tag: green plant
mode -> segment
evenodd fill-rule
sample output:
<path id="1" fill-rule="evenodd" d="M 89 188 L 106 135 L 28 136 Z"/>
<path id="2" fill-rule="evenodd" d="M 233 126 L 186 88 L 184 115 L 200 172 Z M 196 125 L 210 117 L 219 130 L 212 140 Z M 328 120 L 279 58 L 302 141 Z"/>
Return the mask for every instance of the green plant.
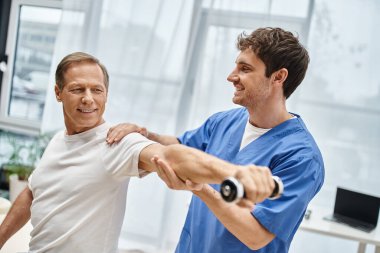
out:
<path id="1" fill-rule="evenodd" d="M 34 138 L 28 139 L 8 133 L 6 133 L 6 139 L 9 147 L 11 151 L 9 156 L 3 167 L 4 172 L 7 174 L 7 177 L 12 174 L 17 174 L 20 180 L 26 180 L 32 172 L 37 162 L 42 155 L 51 137 L 51 134 L 45 134 Z"/>
<path id="2" fill-rule="evenodd" d="M 14 174 L 17 174 L 20 180 L 27 180 L 27 179 L 32 172 L 34 168 L 34 166 L 32 166 L 21 164 L 7 164 L 3 165 L 3 167 L 4 170 L 7 174 L 7 176 Z"/>

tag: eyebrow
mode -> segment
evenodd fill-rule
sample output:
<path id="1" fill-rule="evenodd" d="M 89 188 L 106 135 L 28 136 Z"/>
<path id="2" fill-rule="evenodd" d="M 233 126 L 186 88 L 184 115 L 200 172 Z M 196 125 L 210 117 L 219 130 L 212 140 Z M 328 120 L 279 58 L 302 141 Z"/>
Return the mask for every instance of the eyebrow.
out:
<path id="1" fill-rule="evenodd" d="M 78 83 L 71 83 L 64 85 L 69 88 L 77 87 L 81 85 Z"/>
<path id="2" fill-rule="evenodd" d="M 248 67 L 254 68 L 254 66 L 242 60 L 238 60 L 240 61 L 235 61 L 236 64 L 250 66 Z"/>
<path id="3" fill-rule="evenodd" d="M 81 87 L 85 84 L 78 82 L 80 83 L 76 82 L 75 83 L 71 83 L 66 85 L 68 87 Z M 92 84 L 92 88 L 105 88 L 105 84 L 104 86 L 100 84 Z"/>
<path id="4" fill-rule="evenodd" d="M 104 85 L 98 84 L 94 84 L 96 85 L 92 88 L 99 88 L 106 89 L 106 86 Z"/>

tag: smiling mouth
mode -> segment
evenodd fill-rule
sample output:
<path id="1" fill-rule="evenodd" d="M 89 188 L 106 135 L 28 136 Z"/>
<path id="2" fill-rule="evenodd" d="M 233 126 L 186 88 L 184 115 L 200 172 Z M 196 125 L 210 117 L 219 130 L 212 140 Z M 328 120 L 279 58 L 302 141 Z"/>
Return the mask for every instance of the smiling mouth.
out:
<path id="1" fill-rule="evenodd" d="M 77 110 L 83 113 L 91 113 L 96 111 L 96 109 L 79 109 Z"/>
<path id="2" fill-rule="evenodd" d="M 235 86 L 235 92 L 239 92 L 244 90 L 245 88 L 241 86 Z"/>

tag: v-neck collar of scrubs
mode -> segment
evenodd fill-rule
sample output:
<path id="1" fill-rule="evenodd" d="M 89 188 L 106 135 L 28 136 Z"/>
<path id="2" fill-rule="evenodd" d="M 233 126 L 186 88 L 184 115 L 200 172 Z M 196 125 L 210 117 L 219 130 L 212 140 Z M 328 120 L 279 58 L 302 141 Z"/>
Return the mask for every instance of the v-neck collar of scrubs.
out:
<path id="1" fill-rule="evenodd" d="M 245 115 L 246 120 L 242 120 L 237 126 L 236 134 L 230 136 L 228 148 L 228 153 L 232 156 L 234 160 L 238 161 L 242 155 L 244 156 L 247 152 L 258 151 L 258 152 L 263 148 L 273 142 L 269 139 L 274 138 L 282 137 L 284 136 L 300 130 L 302 122 L 298 114 L 290 113 L 296 117 L 292 118 L 285 121 L 271 129 L 247 145 L 239 151 L 247 120 L 249 115 L 247 110 Z M 255 149 L 251 149 L 253 145 L 256 145 Z M 293 125 L 293 127 L 288 127 Z M 298 125 L 300 127 L 295 127 Z M 255 155 L 251 153 L 250 155 Z"/>

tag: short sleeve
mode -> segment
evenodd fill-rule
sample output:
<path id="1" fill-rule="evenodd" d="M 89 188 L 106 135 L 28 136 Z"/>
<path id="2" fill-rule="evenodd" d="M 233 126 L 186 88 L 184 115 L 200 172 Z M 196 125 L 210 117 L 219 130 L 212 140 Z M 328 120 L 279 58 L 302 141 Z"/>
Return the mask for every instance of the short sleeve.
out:
<path id="1" fill-rule="evenodd" d="M 31 191 L 32 187 L 31 182 L 32 181 L 33 173 L 28 177 L 28 187 Z"/>
<path id="2" fill-rule="evenodd" d="M 184 145 L 192 147 L 200 150 L 205 151 L 210 140 L 211 135 L 213 130 L 214 130 L 216 124 L 221 115 L 221 113 L 216 113 L 207 119 L 200 127 L 193 130 L 187 131 L 182 135 L 178 137 L 179 142 Z"/>
<path id="3" fill-rule="evenodd" d="M 324 177 L 323 172 L 323 165 L 315 158 L 308 158 L 304 157 L 301 159 L 296 159 L 285 162 L 273 170 L 273 174 L 280 177 L 284 184 L 284 193 L 278 200 L 266 200 L 263 202 L 256 205 L 252 212 L 253 216 L 269 231 L 273 233 L 279 238 L 284 241 L 288 240 L 290 236 L 294 234 L 302 220 L 304 214 L 308 204 L 322 186 Z"/>
<path id="4" fill-rule="evenodd" d="M 56 144 L 58 140 L 59 143 L 59 140 L 63 138 L 64 133 L 63 131 L 59 131 L 52 137 L 47 146 L 40 160 L 40 163 L 47 158 L 45 157 L 49 150 L 51 150 Z M 33 186 L 32 182 L 33 178 L 33 175 L 38 172 L 39 168 L 39 164 L 32 172 L 29 176 L 28 179 L 28 187 L 31 191 L 33 190 L 32 186 Z M 49 155 L 46 156 L 49 157 Z"/>
<path id="5" fill-rule="evenodd" d="M 146 170 L 139 170 L 138 165 L 140 152 L 146 147 L 150 145 L 156 143 L 149 140 L 143 136 L 137 133 L 131 133 L 124 137 L 118 144 L 110 145 L 106 144 L 102 144 L 104 150 L 102 158 L 105 167 L 108 172 L 118 179 L 122 179 L 126 177 L 138 176 L 142 176 L 146 174 Z"/>

